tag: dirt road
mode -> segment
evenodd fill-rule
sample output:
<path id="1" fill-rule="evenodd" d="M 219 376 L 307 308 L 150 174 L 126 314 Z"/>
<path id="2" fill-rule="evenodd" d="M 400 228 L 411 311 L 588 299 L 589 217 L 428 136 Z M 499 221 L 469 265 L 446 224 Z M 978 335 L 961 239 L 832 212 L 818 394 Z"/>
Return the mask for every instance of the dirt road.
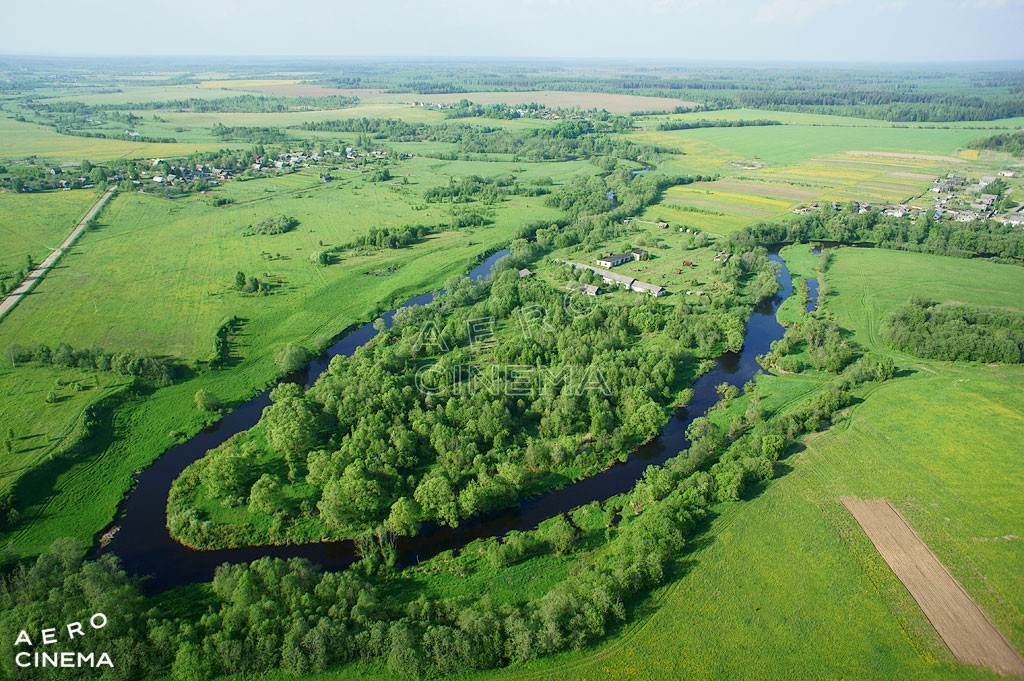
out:
<path id="1" fill-rule="evenodd" d="M 98 200 L 62 244 L 56 249 L 27 277 L 25 281 L 7 296 L 0 304 L 0 321 L 4 318 L 21 300 L 45 275 L 60 259 L 64 253 L 75 241 L 86 228 L 89 222 L 103 207 L 115 191 L 115 188 L 111 188 Z"/>
<path id="2" fill-rule="evenodd" d="M 862 500 L 850 497 L 839 499 L 858 522 L 881 555 L 917 602 L 926 616 L 957 659 L 964 663 L 984 666 L 1004 675 L 1024 676 L 1024 662 L 984 613 L 916 534 L 899 512 L 885 500 Z"/>

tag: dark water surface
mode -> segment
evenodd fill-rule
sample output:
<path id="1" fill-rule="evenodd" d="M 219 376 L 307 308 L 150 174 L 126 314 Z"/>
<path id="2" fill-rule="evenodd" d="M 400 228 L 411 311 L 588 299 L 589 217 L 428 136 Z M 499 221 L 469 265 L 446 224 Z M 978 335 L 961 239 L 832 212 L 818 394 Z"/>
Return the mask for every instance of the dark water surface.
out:
<path id="1" fill-rule="evenodd" d="M 770 344 L 785 332 L 774 316 L 779 305 L 793 292 L 790 273 L 777 253 L 771 259 L 783 266 L 779 278 L 783 288 L 772 300 L 759 303 L 747 322 L 744 347 L 737 353 L 728 352 L 716 359 L 714 368 L 694 382 L 692 400 L 674 414 L 659 436 L 633 452 L 625 463 L 617 463 L 601 473 L 559 489 L 522 501 L 518 506 L 462 522 L 457 529 L 426 523 L 416 538 L 400 538 L 397 545 L 401 564 L 409 565 L 483 537 L 500 536 L 512 530 L 529 530 L 545 519 L 596 500 L 601 501 L 631 489 L 650 465 L 661 464 L 689 445 L 684 433 L 694 418 L 704 415 L 719 399 L 714 387 L 725 382 L 740 388 L 760 370 L 755 358 L 769 350 Z M 271 546 L 196 552 L 172 540 L 166 527 L 166 502 L 171 485 L 186 467 L 234 435 L 254 426 L 269 403 L 269 391 L 264 391 L 188 441 L 170 449 L 136 477 L 136 485 L 123 503 L 123 516 L 115 522 L 119 528 L 110 543 L 100 551 L 117 554 L 130 574 L 151 576 L 150 588 L 159 591 L 184 584 L 211 580 L 218 564 L 248 562 L 264 557 L 304 557 L 329 569 L 341 569 L 356 560 L 352 541 L 337 541 L 297 546 Z M 369 323 L 344 335 L 302 373 L 285 379 L 308 386 L 326 369 L 333 355 L 350 355 L 378 333 Z M 503 250 L 484 261 L 468 275 L 476 279 L 490 275 L 495 263 L 509 253 Z M 401 307 L 429 303 L 437 294 L 427 293 L 408 300 Z M 812 299 L 816 301 L 818 281 L 814 280 Z M 383 315 L 389 326 L 394 310 Z"/>

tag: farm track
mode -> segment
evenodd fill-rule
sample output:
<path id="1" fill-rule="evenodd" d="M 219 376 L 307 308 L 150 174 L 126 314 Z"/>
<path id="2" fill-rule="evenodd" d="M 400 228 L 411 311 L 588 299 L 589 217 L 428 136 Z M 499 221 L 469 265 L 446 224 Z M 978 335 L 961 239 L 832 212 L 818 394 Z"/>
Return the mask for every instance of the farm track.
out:
<path id="1" fill-rule="evenodd" d="M 96 202 L 71 233 L 58 248 L 53 251 L 23 282 L 0 303 L 0 320 L 4 319 L 7 314 L 41 281 L 47 272 L 57 264 L 63 255 L 86 229 L 90 220 L 94 218 L 107 202 L 117 189 L 111 188 Z"/>
<path id="2" fill-rule="evenodd" d="M 955 657 L 962 662 L 987 667 L 1003 675 L 1024 676 L 1024 661 L 961 586 L 917 535 L 898 511 L 887 500 L 863 500 L 843 496 L 840 501 L 857 521 L 883 558 L 913 597 Z"/>

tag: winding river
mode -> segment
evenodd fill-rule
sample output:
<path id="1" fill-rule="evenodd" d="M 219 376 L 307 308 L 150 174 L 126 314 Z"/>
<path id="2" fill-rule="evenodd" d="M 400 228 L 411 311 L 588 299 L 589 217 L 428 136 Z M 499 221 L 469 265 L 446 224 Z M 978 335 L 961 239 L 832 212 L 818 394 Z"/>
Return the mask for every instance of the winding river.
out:
<path id="1" fill-rule="evenodd" d="M 784 330 L 774 317 L 779 305 L 793 292 L 790 273 L 776 252 L 769 257 L 781 266 L 779 279 L 782 289 L 774 298 L 757 305 L 747 322 L 744 346 L 739 353 L 728 352 L 716 359 L 714 368 L 700 377 L 693 385 L 693 396 L 686 406 L 678 408 L 658 437 L 635 450 L 625 462 L 613 465 L 605 471 L 565 487 L 521 501 L 518 506 L 462 522 L 457 529 L 426 523 L 417 537 L 399 539 L 397 546 L 401 564 L 410 565 L 450 549 L 457 549 L 478 538 L 503 535 L 512 530 L 529 530 L 545 519 L 596 500 L 600 501 L 630 490 L 650 465 L 661 464 L 689 445 L 684 433 L 694 418 L 705 414 L 719 399 L 714 387 L 725 382 L 740 388 L 758 372 L 757 356 L 768 351 L 771 343 L 783 336 Z M 173 541 L 166 527 L 166 501 L 172 483 L 187 466 L 234 435 L 255 425 L 270 402 L 268 389 L 234 410 L 209 429 L 168 450 L 148 468 L 136 476 L 135 485 L 124 502 L 113 539 L 99 551 L 117 554 L 129 574 L 148 575 L 147 588 L 156 591 L 211 579 L 218 564 L 248 562 L 263 557 L 304 557 L 329 569 L 341 569 L 356 560 L 352 541 L 336 541 L 296 546 L 266 546 L 198 552 Z M 303 372 L 284 379 L 310 386 L 325 369 L 334 355 L 350 355 L 378 333 L 369 323 L 344 335 Z M 486 277 L 507 251 L 500 251 L 487 259 L 468 274 L 473 278 Z M 427 293 L 408 300 L 402 307 L 426 304 L 438 294 Z M 383 315 L 389 326 L 394 310 Z"/>

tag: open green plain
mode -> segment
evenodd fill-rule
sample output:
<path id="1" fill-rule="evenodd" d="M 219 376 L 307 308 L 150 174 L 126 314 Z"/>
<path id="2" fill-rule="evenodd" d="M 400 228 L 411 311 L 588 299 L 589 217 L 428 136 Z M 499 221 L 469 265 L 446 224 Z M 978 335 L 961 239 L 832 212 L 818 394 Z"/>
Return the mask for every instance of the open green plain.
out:
<path id="1" fill-rule="evenodd" d="M 1024 595 L 1018 575 L 1024 562 L 1024 518 L 1020 500 L 1024 491 L 1024 463 L 1019 444 L 1024 436 L 1024 371 L 1019 367 L 953 365 L 894 353 L 879 339 L 878 324 L 884 314 L 913 295 L 1024 310 L 1024 271 L 1017 267 L 898 252 L 842 248 L 827 276 L 831 293 L 822 301 L 864 349 L 895 356 L 900 377 L 861 392 L 847 419 L 827 432 L 809 438 L 780 463 L 779 476 L 754 499 L 722 507 L 705 532 L 680 559 L 678 579 L 652 596 L 648 614 L 597 648 L 483 676 L 487 678 L 776 678 L 925 679 L 995 678 L 990 672 L 957 664 L 907 592 L 838 500 L 841 495 L 890 499 L 942 561 L 1018 649 L 1024 647 Z M 816 385 L 812 376 L 763 376 L 757 381 L 771 411 L 805 397 Z"/>

